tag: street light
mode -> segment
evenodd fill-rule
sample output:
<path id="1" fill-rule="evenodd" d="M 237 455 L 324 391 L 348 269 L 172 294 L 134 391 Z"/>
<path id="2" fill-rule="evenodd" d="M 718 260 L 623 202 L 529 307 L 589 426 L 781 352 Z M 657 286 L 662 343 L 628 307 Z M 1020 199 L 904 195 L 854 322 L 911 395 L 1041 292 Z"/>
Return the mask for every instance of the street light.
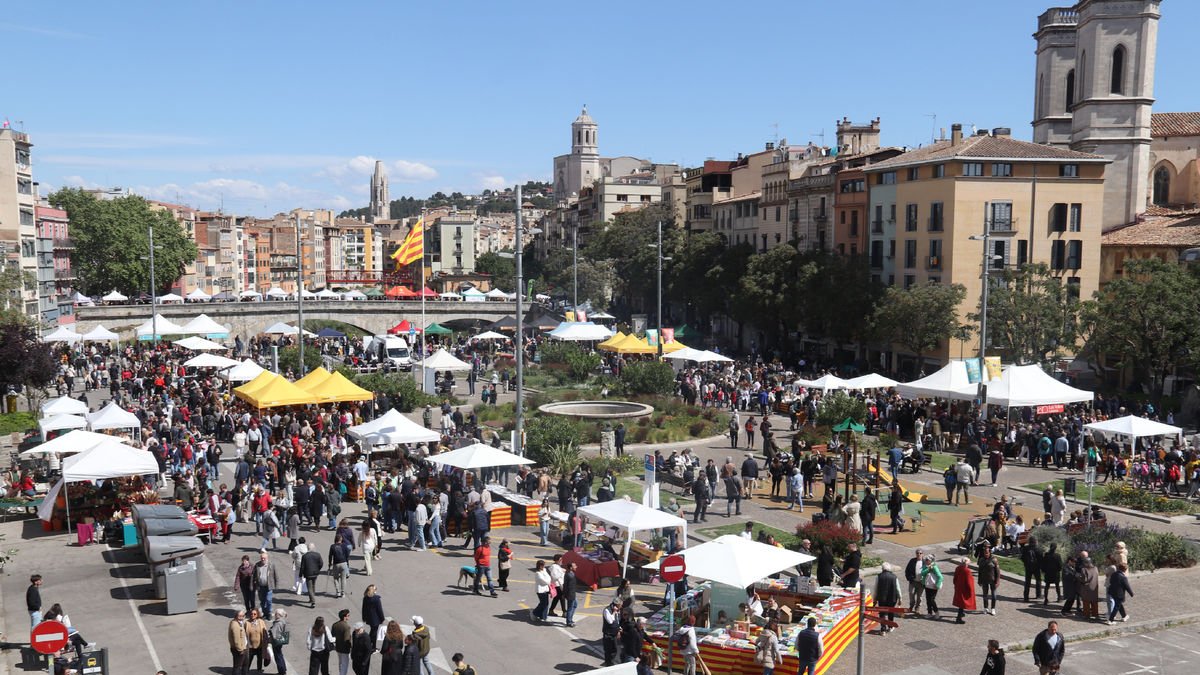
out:
<path id="1" fill-rule="evenodd" d="M 301 242 L 301 220 L 298 212 L 295 219 L 296 258 L 297 262 L 297 277 L 298 345 L 299 377 L 303 377 L 305 373 L 304 348 L 303 307 L 303 254 Z"/>
<path id="2" fill-rule="evenodd" d="M 516 304 L 515 308 L 516 330 L 514 355 L 516 371 L 516 395 L 514 407 L 514 428 L 513 453 L 523 457 L 523 371 L 524 367 L 522 299 L 524 290 L 522 261 L 523 255 L 522 204 L 522 186 L 518 185 L 515 192 L 516 215 L 514 233 L 514 253 L 500 253 L 500 257 L 515 259 Z M 538 228 L 532 228 L 529 234 L 536 235 L 543 231 Z"/>
<path id="3" fill-rule="evenodd" d="M 656 313 L 657 329 L 657 355 L 660 359 L 663 355 L 663 336 L 662 331 L 663 327 L 662 314 L 662 264 L 664 260 L 669 261 L 673 259 L 669 256 L 664 257 L 662 254 L 662 221 L 657 221 L 657 244 L 648 244 L 648 247 L 656 249 L 657 259 L 657 309 Z"/>
<path id="4" fill-rule="evenodd" d="M 979 358 L 980 356 L 980 378 L 978 395 L 980 400 L 980 417 L 986 419 L 987 413 L 986 393 L 987 389 L 987 378 L 984 377 L 987 339 L 987 319 L 989 288 L 989 272 L 993 261 L 1002 259 L 1002 256 L 992 254 L 990 250 L 990 243 L 991 239 L 989 225 L 985 218 L 983 235 L 973 235 L 969 237 L 970 241 L 983 241 L 983 262 L 981 300 Z"/>
<path id="5" fill-rule="evenodd" d="M 157 327 L 157 304 L 154 250 L 163 247 L 154 245 L 154 238 L 153 227 L 151 224 L 148 228 L 149 252 L 148 256 L 150 269 L 150 291 L 152 316 L 151 317 L 151 337 L 152 343 L 157 344 L 158 340 Z"/>

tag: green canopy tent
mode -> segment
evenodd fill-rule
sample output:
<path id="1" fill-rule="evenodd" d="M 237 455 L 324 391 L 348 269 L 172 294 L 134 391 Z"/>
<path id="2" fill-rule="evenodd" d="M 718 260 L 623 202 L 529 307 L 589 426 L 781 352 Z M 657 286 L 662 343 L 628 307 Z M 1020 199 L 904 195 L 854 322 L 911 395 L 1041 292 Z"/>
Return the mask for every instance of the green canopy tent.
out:
<path id="1" fill-rule="evenodd" d="M 385 292 L 381 289 L 376 287 L 370 289 L 365 292 L 366 297 L 376 299 L 385 297 Z"/>
<path id="2" fill-rule="evenodd" d="M 437 323 L 431 323 L 425 330 L 425 335 L 449 335 L 454 334 L 452 330 L 442 326 Z"/>
<path id="3" fill-rule="evenodd" d="M 860 433 L 864 433 L 866 429 L 865 425 L 859 424 L 854 422 L 853 419 L 848 417 L 840 423 L 832 427 L 832 431 L 839 432 L 852 431 Z"/>
<path id="4" fill-rule="evenodd" d="M 698 336 L 698 332 L 686 324 L 685 324 L 675 328 L 674 335 L 675 339 L 681 341 L 694 338 Z"/>

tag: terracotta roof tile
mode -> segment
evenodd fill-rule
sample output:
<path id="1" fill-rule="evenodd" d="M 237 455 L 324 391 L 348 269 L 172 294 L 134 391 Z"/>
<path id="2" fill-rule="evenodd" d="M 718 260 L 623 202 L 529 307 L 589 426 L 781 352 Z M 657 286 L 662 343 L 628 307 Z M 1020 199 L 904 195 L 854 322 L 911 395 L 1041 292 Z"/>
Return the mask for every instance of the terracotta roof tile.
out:
<path id="1" fill-rule="evenodd" d="M 1140 222 L 1133 223 L 1105 233 L 1102 237 L 1102 246 L 1133 246 L 1187 248 L 1200 246 L 1200 212 L 1192 212 L 1171 217 L 1150 217 Z"/>
<path id="2" fill-rule="evenodd" d="M 1052 146 L 1028 142 L 1001 136 L 971 136 L 963 138 L 957 145 L 952 145 L 950 140 L 939 141 L 927 146 L 910 151 L 894 158 L 865 167 L 866 171 L 871 172 L 922 163 L 965 158 L 989 158 L 1079 161 L 1100 161 L 1105 159 L 1100 156 Z"/>
<path id="3" fill-rule="evenodd" d="M 1153 113 L 1151 121 L 1151 136 L 1156 137 L 1200 136 L 1200 112 L 1174 112 L 1172 113 Z"/>

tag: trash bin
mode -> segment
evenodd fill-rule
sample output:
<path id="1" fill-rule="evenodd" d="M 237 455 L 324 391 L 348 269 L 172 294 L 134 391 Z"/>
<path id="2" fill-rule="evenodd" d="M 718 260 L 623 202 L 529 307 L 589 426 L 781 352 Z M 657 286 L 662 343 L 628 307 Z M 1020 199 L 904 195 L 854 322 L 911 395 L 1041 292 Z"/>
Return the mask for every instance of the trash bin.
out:
<path id="1" fill-rule="evenodd" d="M 1063 489 L 1064 495 L 1069 495 L 1075 498 L 1077 491 L 1077 478 L 1068 477 L 1063 479 Z"/>
<path id="2" fill-rule="evenodd" d="M 197 612 L 198 578 L 197 566 L 195 561 L 189 561 L 181 565 L 166 568 L 161 571 L 165 586 L 168 615 Z"/>

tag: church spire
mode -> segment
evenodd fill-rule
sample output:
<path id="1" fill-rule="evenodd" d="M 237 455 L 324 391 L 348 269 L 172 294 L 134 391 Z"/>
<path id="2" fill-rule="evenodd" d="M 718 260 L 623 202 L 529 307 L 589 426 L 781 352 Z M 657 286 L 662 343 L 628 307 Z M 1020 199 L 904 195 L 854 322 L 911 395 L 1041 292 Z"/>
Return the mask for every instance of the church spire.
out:
<path id="1" fill-rule="evenodd" d="M 382 161 L 376 161 L 371 181 L 371 195 L 369 211 L 369 221 L 373 223 L 389 219 L 390 205 L 388 194 L 387 175 Z"/>

